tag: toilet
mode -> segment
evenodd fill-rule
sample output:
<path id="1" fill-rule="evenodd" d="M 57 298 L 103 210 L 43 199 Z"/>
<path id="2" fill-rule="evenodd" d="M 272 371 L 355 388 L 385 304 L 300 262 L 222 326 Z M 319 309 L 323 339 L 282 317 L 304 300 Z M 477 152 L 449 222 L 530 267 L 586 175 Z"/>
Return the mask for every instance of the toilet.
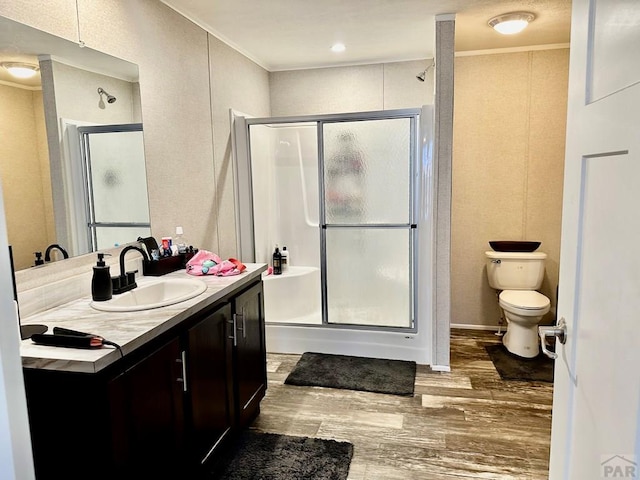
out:
<path id="1" fill-rule="evenodd" d="M 550 301 L 547 297 L 536 291 L 541 286 L 544 276 L 545 262 L 547 255 L 542 252 L 509 252 L 485 251 L 487 276 L 490 286 L 499 291 L 499 306 L 503 309 L 507 322 L 507 330 L 503 338 L 503 343 L 509 352 L 522 357 L 529 358 L 535 357 L 539 354 L 538 324 L 550 308 Z"/>

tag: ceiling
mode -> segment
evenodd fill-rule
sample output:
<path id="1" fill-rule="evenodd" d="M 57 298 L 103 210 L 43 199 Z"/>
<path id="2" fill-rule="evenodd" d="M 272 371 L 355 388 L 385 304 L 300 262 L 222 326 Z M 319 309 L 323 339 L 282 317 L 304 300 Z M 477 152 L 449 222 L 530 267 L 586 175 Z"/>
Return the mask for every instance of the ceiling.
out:
<path id="1" fill-rule="evenodd" d="M 434 57 L 434 15 L 456 13 L 456 52 L 546 45 L 565 44 L 569 43 L 571 6 L 571 0 L 309 0 L 160 0 L 268 70 L 274 71 L 413 60 Z M 535 14 L 536 18 L 523 33 L 509 36 L 499 34 L 487 25 L 489 18 L 513 11 L 527 11 Z M 343 42 L 347 48 L 343 53 L 332 53 L 329 48 L 336 42 Z"/>

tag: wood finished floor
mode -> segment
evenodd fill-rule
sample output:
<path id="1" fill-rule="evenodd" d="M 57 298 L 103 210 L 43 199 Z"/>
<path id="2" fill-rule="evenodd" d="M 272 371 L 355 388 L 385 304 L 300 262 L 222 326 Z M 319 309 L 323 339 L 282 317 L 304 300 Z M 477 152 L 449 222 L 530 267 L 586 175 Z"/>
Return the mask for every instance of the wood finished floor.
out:
<path id="1" fill-rule="evenodd" d="M 532 480 L 547 479 L 551 423 L 552 384 L 539 382 L 502 381 L 484 349 L 484 344 L 497 343 L 501 340 L 491 332 L 453 330 L 451 340 L 451 372 L 432 372 L 428 366 L 418 366 L 414 397 L 407 397 L 314 387 L 284 386 L 284 380 L 297 362 L 299 355 L 268 354 L 268 391 L 261 407 L 261 413 L 251 427 L 260 431 L 350 441 L 355 447 L 348 480 L 444 480 L 476 478 Z"/>

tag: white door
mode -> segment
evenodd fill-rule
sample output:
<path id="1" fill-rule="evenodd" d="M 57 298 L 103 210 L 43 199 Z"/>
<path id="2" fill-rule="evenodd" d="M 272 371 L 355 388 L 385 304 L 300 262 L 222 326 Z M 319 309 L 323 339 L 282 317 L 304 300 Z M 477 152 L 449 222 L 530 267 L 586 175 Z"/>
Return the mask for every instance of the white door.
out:
<path id="1" fill-rule="evenodd" d="M 25 390 L 20 353 L 20 337 L 17 311 L 13 293 L 13 283 L 8 245 L 2 191 L 0 187 L 0 480 L 33 480 L 35 476 L 32 455 Z"/>
<path id="2" fill-rule="evenodd" d="M 638 479 L 640 432 L 640 2 L 636 0 L 573 0 L 568 114 L 558 315 L 566 320 L 568 333 L 566 344 L 558 348 L 559 356 L 556 360 L 550 469 L 550 479 L 585 480 L 605 478 Z"/>

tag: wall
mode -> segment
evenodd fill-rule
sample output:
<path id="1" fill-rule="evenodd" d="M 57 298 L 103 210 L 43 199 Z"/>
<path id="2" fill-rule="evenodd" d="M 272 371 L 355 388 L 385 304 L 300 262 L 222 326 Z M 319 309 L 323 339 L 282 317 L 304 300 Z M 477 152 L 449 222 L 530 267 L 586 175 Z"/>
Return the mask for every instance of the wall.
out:
<path id="1" fill-rule="evenodd" d="M 417 81 L 416 75 L 433 63 L 431 59 L 425 60 L 382 64 L 274 72 L 270 72 L 271 92 L 271 108 L 273 116 L 289 116 L 398 109 L 420 107 L 426 104 L 433 104 L 433 68 L 428 70 L 425 82 Z"/>
<path id="2" fill-rule="evenodd" d="M 503 54 L 457 57 L 456 63 L 454 120 L 451 277 L 452 287 L 452 324 L 477 326 L 481 325 L 496 326 L 499 314 L 495 292 L 487 284 L 484 253 L 490 240 L 532 240 L 543 241 L 539 250 L 548 253 L 545 278 L 541 291 L 550 298 L 555 311 L 561 227 L 562 192 L 569 49 L 559 49 Z M 553 320 L 553 312 L 549 312 L 546 321 Z"/>
<path id="3" fill-rule="evenodd" d="M 216 179 L 216 201 L 215 208 L 210 218 L 216 221 L 212 226 L 211 233 L 219 238 L 218 254 L 224 259 L 236 255 L 235 189 L 230 131 L 230 108 L 253 117 L 267 117 L 271 115 L 269 92 L 269 73 L 213 36 L 209 35 L 209 43 L 212 90 L 212 109 L 214 136 L 214 152 Z"/>
<path id="4" fill-rule="evenodd" d="M 9 243 L 13 245 L 19 245 L 23 248 L 14 248 L 14 263 L 17 269 L 26 268 L 34 264 L 33 252 L 42 250 L 55 239 L 52 218 L 46 214 L 52 211 L 51 187 L 49 180 L 48 156 L 43 119 L 42 94 L 37 91 L 0 85 L 0 103 L 5 111 L 11 111 L 12 115 L 0 115 L 0 130 L 3 134 L 3 139 L 0 143 L 0 175 L 3 185 Z"/>
<path id="5" fill-rule="evenodd" d="M 80 37 L 86 46 L 137 64 L 140 72 L 140 88 L 149 192 L 150 213 L 153 235 L 159 237 L 173 233 L 176 225 L 183 225 L 186 239 L 197 246 L 218 252 L 224 257 L 235 252 L 235 224 L 230 210 L 233 188 L 228 149 L 228 135 L 221 113 L 232 107 L 238 109 L 245 108 L 248 114 L 263 115 L 269 113 L 268 74 L 236 52 L 221 47 L 202 29 L 156 0 L 139 0 L 135 2 L 123 2 L 115 0 L 81 0 L 76 7 L 76 0 L 61 0 L 22 2 L 0 0 L 0 15 L 76 42 Z M 212 97 L 215 110 L 212 116 Z M 255 105 L 255 112 L 248 111 Z"/>

